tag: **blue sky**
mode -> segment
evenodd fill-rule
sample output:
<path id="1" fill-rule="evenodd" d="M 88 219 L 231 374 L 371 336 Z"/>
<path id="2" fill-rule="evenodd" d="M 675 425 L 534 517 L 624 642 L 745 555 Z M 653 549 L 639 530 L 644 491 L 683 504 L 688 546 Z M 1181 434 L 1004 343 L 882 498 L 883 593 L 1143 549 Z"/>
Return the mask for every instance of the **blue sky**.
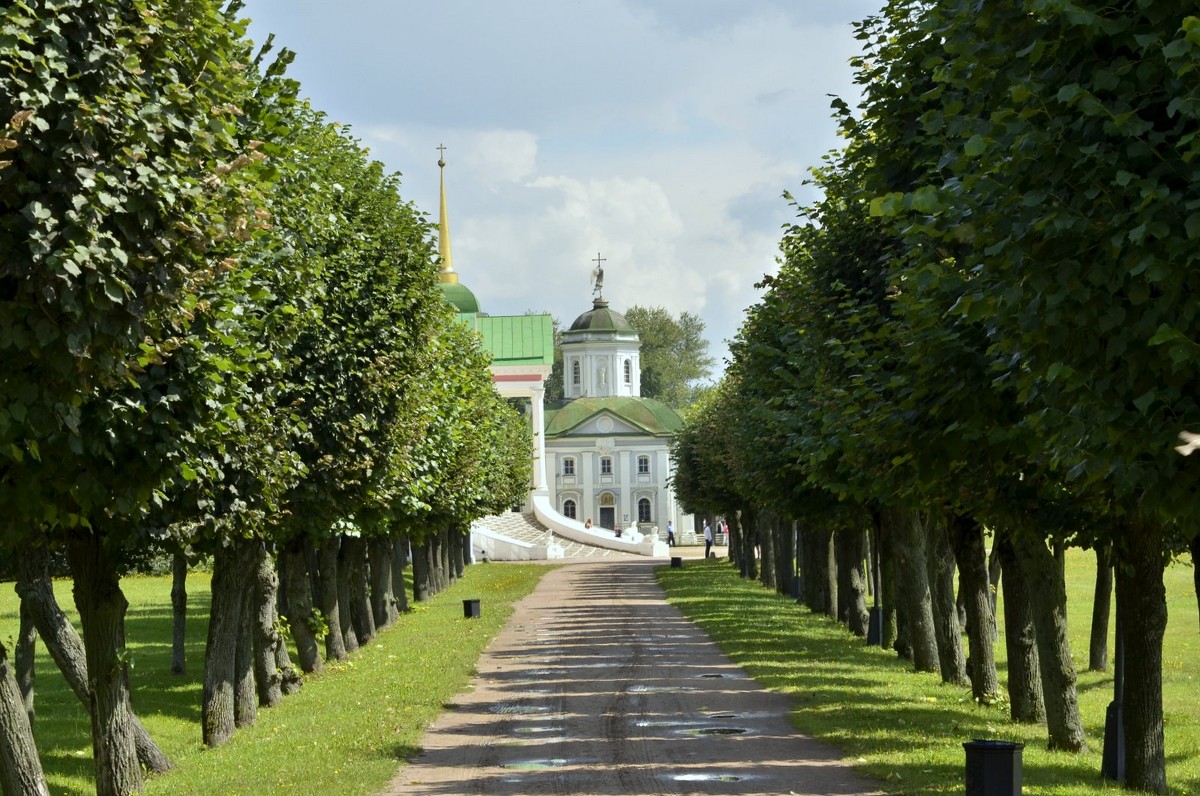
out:
<path id="1" fill-rule="evenodd" d="M 605 296 L 615 310 L 638 304 L 701 314 L 715 355 L 721 361 L 746 309 L 758 299 L 753 284 L 775 270 L 781 228 L 795 217 L 781 193 L 803 196 L 806 172 L 838 143 L 827 96 L 856 97 L 848 60 L 860 50 L 850 23 L 878 10 L 882 0 L 444 0 L 434 3 L 399 0 L 246 0 L 252 36 L 260 42 L 268 32 L 298 55 L 290 72 L 316 107 L 346 125 L 390 170 L 402 173 L 402 195 L 436 219 L 439 144 L 445 145 L 447 191 L 455 269 L 492 315 L 545 310 L 567 324 L 591 306 L 590 274 L 598 251 L 606 260 Z"/>

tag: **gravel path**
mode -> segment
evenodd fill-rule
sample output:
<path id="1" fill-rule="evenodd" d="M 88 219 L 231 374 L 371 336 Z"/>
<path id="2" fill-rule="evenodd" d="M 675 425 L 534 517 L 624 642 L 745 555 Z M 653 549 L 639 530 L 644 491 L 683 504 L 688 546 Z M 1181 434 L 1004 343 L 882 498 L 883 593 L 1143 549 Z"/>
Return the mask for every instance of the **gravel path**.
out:
<path id="1" fill-rule="evenodd" d="M 880 787 L 852 773 L 830 748 L 797 733 L 787 722 L 788 698 L 762 689 L 727 659 L 707 636 L 666 602 L 652 572 L 662 561 L 580 562 L 549 572 L 482 656 L 475 681 L 430 728 L 423 742 L 424 753 L 399 771 L 382 796 L 418 794 L 878 794 Z"/>

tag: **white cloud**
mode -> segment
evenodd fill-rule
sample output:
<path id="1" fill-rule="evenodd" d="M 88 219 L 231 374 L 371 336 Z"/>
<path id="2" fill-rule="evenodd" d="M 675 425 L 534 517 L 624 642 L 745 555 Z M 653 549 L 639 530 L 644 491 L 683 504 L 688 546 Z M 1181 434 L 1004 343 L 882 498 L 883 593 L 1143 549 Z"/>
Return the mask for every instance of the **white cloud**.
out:
<path id="1" fill-rule="evenodd" d="M 802 196 L 805 171 L 836 143 L 827 94 L 855 96 L 847 60 L 859 50 L 848 22 L 877 10 L 879 0 L 844 0 L 798 3 L 791 0 L 679 0 L 587 2 L 540 0 L 501 3 L 443 0 L 434 11 L 408 3 L 344 0 L 333 6 L 313 0 L 247 0 L 255 31 L 278 30 L 280 43 L 300 52 L 293 71 L 316 106 L 353 125 L 378 158 L 404 174 L 402 192 L 433 216 L 437 214 L 438 143 L 448 146 L 446 175 L 456 267 L 488 312 L 499 314 L 545 309 L 567 323 L 590 306 L 589 276 L 597 250 L 607 259 L 605 295 L 618 310 L 636 302 L 702 314 L 717 357 L 726 354 L 722 341 L 734 335 L 764 273 L 773 272 L 782 226 L 794 216 L 781 195 L 785 189 Z"/>

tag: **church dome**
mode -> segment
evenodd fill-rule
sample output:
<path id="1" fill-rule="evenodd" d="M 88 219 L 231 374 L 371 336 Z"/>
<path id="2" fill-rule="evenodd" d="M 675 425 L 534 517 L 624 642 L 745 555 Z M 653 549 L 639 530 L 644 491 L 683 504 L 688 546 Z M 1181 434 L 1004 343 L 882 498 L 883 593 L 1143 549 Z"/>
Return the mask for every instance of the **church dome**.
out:
<path id="1" fill-rule="evenodd" d="M 623 315 L 609 308 L 606 299 L 598 298 L 594 300 L 593 309 L 586 312 L 577 317 L 570 327 L 568 331 L 599 331 L 635 333 L 634 329 Z"/>
<path id="2" fill-rule="evenodd" d="M 470 289 L 456 281 L 452 283 L 444 282 L 440 285 L 444 296 L 447 301 L 456 307 L 460 314 L 476 314 L 480 312 L 478 300 Z"/>

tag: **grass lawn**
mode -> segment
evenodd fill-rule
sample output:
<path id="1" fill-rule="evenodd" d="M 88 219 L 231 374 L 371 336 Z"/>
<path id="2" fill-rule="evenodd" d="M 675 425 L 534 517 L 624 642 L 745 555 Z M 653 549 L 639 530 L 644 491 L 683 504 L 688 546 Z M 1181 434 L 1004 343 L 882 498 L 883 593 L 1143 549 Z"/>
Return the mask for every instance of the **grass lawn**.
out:
<path id="1" fill-rule="evenodd" d="M 978 737 L 1023 742 L 1024 794 L 1080 795 L 1122 790 L 1099 780 L 1105 711 L 1112 696 L 1113 674 L 1086 672 L 1095 562 L 1090 553 L 1070 550 L 1068 561 L 1069 624 L 1081 706 L 1090 752 L 1080 755 L 1048 752 L 1044 727 L 1011 724 L 1006 703 L 984 708 L 973 702 L 969 689 L 941 685 L 938 675 L 916 674 L 893 652 L 870 648 L 834 622 L 736 575 L 726 560 L 688 561 L 684 569 L 661 568 L 658 575 L 672 602 L 719 643 L 726 653 L 763 685 L 794 696 L 793 723 L 802 731 L 836 745 L 860 770 L 884 782 L 890 792 L 908 794 L 962 794 L 966 756 L 961 743 Z M 1190 565 L 1179 564 L 1166 571 L 1169 621 L 1164 648 L 1164 703 L 1168 781 L 1174 794 L 1200 794 L 1200 638 Z M 1002 685 L 1006 675 L 1003 635 L 996 647 Z"/>
<path id="2" fill-rule="evenodd" d="M 122 582 L 130 605 L 125 626 L 134 664 L 132 673 L 134 706 L 150 733 L 176 765 L 175 772 L 149 780 L 146 793 L 161 796 L 184 794 L 370 794 L 379 791 L 403 761 L 417 753 L 424 729 L 445 702 L 463 689 L 484 646 L 500 631 L 515 602 L 529 593 L 547 570 L 545 565 L 481 564 L 468 567 L 461 582 L 412 611 L 343 664 L 329 667 L 323 675 L 308 678 L 302 690 L 273 709 L 260 711 L 257 725 L 239 730 L 230 742 L 212 751 L 201 746 L 200 709 L 204 649 L 210 596 L 208 574 L 189 575 L 188 672 L 182 676 L 170 675 L 171 639 L 170 577 L 132 577 Z M 52 794 L 94 794 L 89 720 L 44 649 L 39 646 L 35 705 L 37 716 L 35 735 Z M 10 651 L 17 632 L 19 603 L 9 582 L 0 588 L 0 634 Z M 482 618 L 464 620 L 461 602 L 466 598 L 481 598 Z M 55 583 L 60 605 L 74 615 L 69 580 Z"/>

